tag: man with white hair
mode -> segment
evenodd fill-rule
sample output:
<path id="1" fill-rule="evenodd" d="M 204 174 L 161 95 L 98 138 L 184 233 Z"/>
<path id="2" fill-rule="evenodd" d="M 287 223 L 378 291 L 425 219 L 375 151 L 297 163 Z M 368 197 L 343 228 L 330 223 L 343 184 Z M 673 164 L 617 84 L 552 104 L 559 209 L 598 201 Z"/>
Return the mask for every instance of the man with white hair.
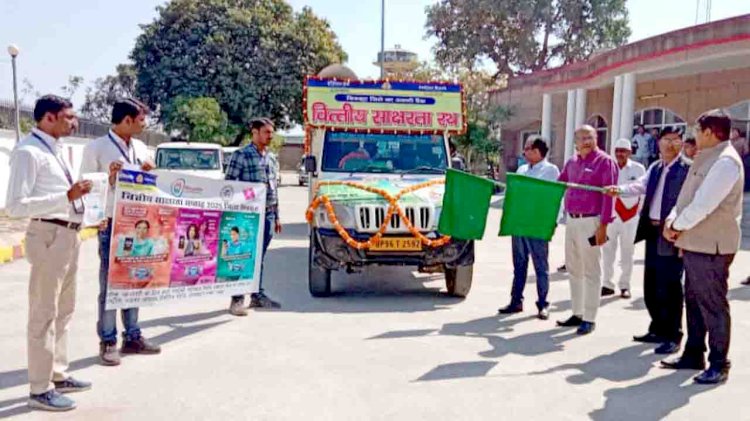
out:
<path id="1" fill-rule="evenodd" d="M 571 298 L 573 315 L 566 320 L 557 322 L 560 327 L 578 327 L 577 333 L 583 335 L 591 333 L 594 329 L 596 316 L 600 302 L 601 280 L 601 246 L 607 242 L 607 228 L 613 219 L 613 199 L 599 192 L 577 189 L 567 189 L 565 196 L 564 208 L 567 215 L 565 252 L 565 259 L 570 278 Z M 575 131 L 576 154 L 566 163 L 558 181 L 603 187 L 613 185 L 618 180 L 618 169 L 614 160 L 597 147 L 597 131 L 589 125 L 583 125 Z"/>
<path id="2" fill-rule="evenodd" d="M 607 234 L 610 239 L 602 248 L 603 258 L 602 262 L 603 284 L 601 292 L 602 296 L 610 296 L 615 294 L 614 273 L 614 267 L 619 243 L 621 273 L 618 284 L 620 291 L 621 297 L 627 299 L 631 297 L 630 288 L 633 266 L 634 245 L 639 219 L 638 213 L 643 201 L 641 196 L 634 197 L 616 197 L 614 207 L 615 211 L 614 220 L 608 227 Z M 616 141 L 614 147 L 616 160 L 619 170 L 618 185 L 623 185 L 633 183 L 645 175 L 646 171 L 643 165 L 630 159 L 632 154 L 631 142 L 627 139 L 623 138 Z"/>

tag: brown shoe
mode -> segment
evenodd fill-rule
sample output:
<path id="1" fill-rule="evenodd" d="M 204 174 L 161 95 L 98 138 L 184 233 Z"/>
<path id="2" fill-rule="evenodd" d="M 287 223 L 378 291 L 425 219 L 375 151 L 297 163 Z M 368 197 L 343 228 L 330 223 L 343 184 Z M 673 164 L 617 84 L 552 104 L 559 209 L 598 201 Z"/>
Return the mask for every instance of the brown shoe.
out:
<path id="1" fill-rule="evenodd" d="M 620 294 L 621 298 L 626 299 L 630 299 L 632 296 L 629 290 L 627 289 L 622 289 Z"/>
<path id="2" fill-rule="evenodd" d="M 152 343 L 141 336 L 136 339 L 124 341 L 120 351 L 124 354 L 158 354 L 161 352 L 161 348 L 157 345 Z"/>
<path id="3" fill-rule="evenodd" d="M 121 362 L 121 357 L 119 351 L 117 350 L 117 346 L 116 342 L 112 343 L 102 342 L 100 344 L 100 351 L 99 353 L 100 363 L 105 366 L 118 366 Z"/>
<path id="4" fill-rule="evenodd" d="M 244 305 L 244 300 L 232 300 L 230 304 L 229 310 L 228 310 L 231 315 L 239 317 L 247 316 L 248 312 Z"/>

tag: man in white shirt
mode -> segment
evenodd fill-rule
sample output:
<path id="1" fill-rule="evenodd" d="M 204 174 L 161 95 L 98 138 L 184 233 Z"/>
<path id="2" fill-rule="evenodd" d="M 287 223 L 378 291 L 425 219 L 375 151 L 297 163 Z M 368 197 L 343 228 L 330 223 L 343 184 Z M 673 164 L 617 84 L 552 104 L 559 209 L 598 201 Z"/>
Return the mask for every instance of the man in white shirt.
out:
<path id="1" fill-rule="evenodd" d="M 133 137 L 141 133 L 145 128 L 148 109 L 144 104 L 131 98 L 114 103 L 112 113 L 112 127 L 107 135 L 96 139 L 88 143 L 83 152 L 82 174 L 98 172 L 106 172 L 110 174 L 110 190 L 108 194 L 106 212 L 108 219 L 100 228 L 98 235 L 100 263 L 97 330 L 100 340 L 100 360 L 103 365 L 112 366 L 119 365 L 121 360 L 117 347 L 117 329 L 116 318 L 117 310 L 105 310 L 112 234 L 112 220 L 115 211 L 114 206 L 115 199 L 114 190 L 117 174 L 125 164 L 140 166 L 142 170 L 149 171 L 154 168 L 148 149 L 144 143 Z M 123 325 L 123 341 L 121 352 L 127 354 L 159 354 L 160 347 L 143 338 L 138 322 L 138 308 L 121 309 Z"/>
<path id="2" fill-rule="evenodd" d="M 690 169 L 690 162 L 681 156 L 682 143 L 681 134 L 668 126 L 662 131 L 659 142 L 661 159 L 650 166 L 646 175 L 635 182 L 624 185 L 608 187 L 608 194 L 615 196 L 630 197 L 645 196 L 636 235 L 636 242 L 645 240 L 644 299 L 651 321 L 646 334 L 633 337 L 633 341 L 662 344 L 653 351 L 658 354 L 671 354 L 679 351 L 682 334 L 683 291 L 681 282 L 683 274 L 683 262 L 679 255 L 678 250 L 661 235 L 661 230 L 667 217 L 674 206 Z"/>
<path id="3" fill-rule="evenodd" d="M 548 242 L 540 239 L 512 236 L 512 249 L 514 269 L 514 278 L 511 295 L 511 301 L 509 305 L 499 310 L 500 315 L 523 312 L 523 292 L 527 279 L 528 264 L 530 255 L 535 269 L 538 298 L 537 305 L 539 319 L 548 320 L 549 314 L 547 296 L 549 288 Z M 523 165 L 518 169 L 517 173 L 531 177 L 551 181 L 556 181 L 560 172 L 558 168 L 546 159 L 549 149 L 545 140 L 539 136 L 532 136 L 527 141 L 524 147 L 524 155 L 528 163 Z"/>
<path id="4" fill-rule="evenodd" d="M 709 344 L 709 368 L 693 379 L 699 384 L 716 384 L 726 382 L 731 365 L 728 356 L 730 342 L 731 322 L 729 303 L 727 299 L 729 268 L 739 248 L 741 238 L 740 221 L 742 216 L 744 172 L 741 158 L 729 140 L 732 120 L 719 110 L 708 113 L 699 118 L 696 140 L 699 151 L 673 210 L 668 217 L 664 230 L 664 237 L 682 250 L 685 267 L 685 302 L 687 313 L 688 338 L 682 355 L 678 360 L 662 362 L 663 367 L 677 369 L 703 369 L 705 364 L 706 336 Z"/>
<path id="5" fill-rule="evenodd" d="M 615 294 L 614 273 L 614 267 L 619 243 L 621 275 L 618 284 L 622 298 L 631 298 L 630 283 L 632 275 L 633 265 L 634 244 L 639 220 L 638 213 L 640 208 L 642 196 L 634 197 L 619 197 L 615 199 L 615 219 L 608 227 L 608 235 L 610 239 L 603 247 L 603 256 L 602 265 L 603 279 L 602 296 L 609 296 Z M 635 182 L 645 175 L 646 171 L 643 165 L 630 159 L 632 154 L 631 143 L 628 139 L 618 139 L 615 144 L 615 156 L 619 169 L 618 185 L 623 185 Z"/>
<path id="6" fill-rule="evenodd" d="M 6 211 L 11 218 L 31 218 L 25 240 L 27 259 L 31 266 L 29 290 L 28 351 L 28 375 L 31 389 L 28 405 L 33 408 L 55 411 L 74 410 L 75 402 L 61 394 L 89 390 L 91 383 L 74 379 L 67 374 L 68 364 L 67 349 L 69 325 L 75 306 L 77 264 L 80 244 L 79 233 L 83 210 L 82 197 L 91 191 L 91 181 L 73 181 L 70 166 L 63 154 L 60 138 L 69 136 L 77 126 L 77 118 L 70 102 L 58 96 L 46 95 L 35 103 L 34 115 L 37 125 L 13 150 L 10 162 L 10 177 L 7 194 Z"/>
<path id="7" fill-rule="evenodd" d="M 641 163 L 644 167 L 648 167 L 651 154 L 651 143 L 658 140 L 653 139 L 652 135 L 648 133 L 643 125 L 639 125 L 636 130 L 636 134 L 634 135 L 632 143 L 635 150 L 635 154 L 634 159 Z"/>

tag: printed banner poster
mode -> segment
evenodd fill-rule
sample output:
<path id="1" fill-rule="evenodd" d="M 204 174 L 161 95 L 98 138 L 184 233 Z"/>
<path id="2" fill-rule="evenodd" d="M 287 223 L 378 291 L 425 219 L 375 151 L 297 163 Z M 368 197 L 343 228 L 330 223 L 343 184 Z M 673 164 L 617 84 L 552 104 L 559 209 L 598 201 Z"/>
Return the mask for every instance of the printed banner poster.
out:
<path id="1" fill-rule="evenodd" d="M 305 85 L 305 122 L 308 126 L 347 129 L 376 130 L 380 129 L 391 132 L 441 132 L 464 133 L 466 119 L 461 85 L 429 82 L 349 81 L 309 78 Z"/>
<path id="2" fill-rule="evenodd" d="M 246 294 L 257 291 L 261 262 L 256 251 L 261 249 L 266 194 L 264 184 L 217 180 L 171 172 L 148 173 L 127 169 L 120 173 L 117 183 L 107 295 L 107 309 L 137 307 L 206 296 Z"/>

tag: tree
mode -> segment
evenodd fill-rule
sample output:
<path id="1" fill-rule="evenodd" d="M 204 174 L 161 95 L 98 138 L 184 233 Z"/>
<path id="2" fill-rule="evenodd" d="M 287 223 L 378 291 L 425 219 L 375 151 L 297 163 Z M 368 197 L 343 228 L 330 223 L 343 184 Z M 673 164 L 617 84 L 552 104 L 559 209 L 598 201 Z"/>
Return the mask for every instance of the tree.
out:
<path id="1" fill-rule="evenodd" d="M 597 50 L 616 47 L 625 43 L 630 33 L 625 0 L 442 0 L 427 8 L 427 34 L 438 39 L 435 51 L 438 62 L 450 66 L 458 65 L 473 68 L 485 60 L 490 60 L 497 70 L 495 76 L 527 73 L 562 64 L 566 64 L 587 58 Z"/>
<path id="2" fill-rule="evenodd" d="M 60 88 L 64 96 L 71 99 L 78 90 L 84 81 L 83 77 L 79 76 L 69 76 L 67 84 Z"/>
<path id="3" fill-rule="evenodd" d="M 116 67 L 116 73 L 96 80 L 93 88 L 89 87 L 86 92 L 85 101 L 81 109 L 82 114 L 87 118 L 104 123 L 110 123 L 112 105 L 119 99 L 135 97 L 136 93 L 136 77 L 135 68 L 130 64 L 121 64 Z"/>
<path id="4" fill-rule="evenodd" d="M 144 27 L 131 54 L 137 74 L 137 91 L 140 98 L 156 110 L 178 97 L 215 97 L 232 124 L 244 124 L 253 116 L 269 117 L 282 127 L 289 124 L 302 121 L 302 82 L 305 74 L 313 74 L 329 64 L 344 61 L 346 57 L 327 21 L 320 19 L 307 7 L 297 14 L 284 0 L 174 0 L 158 8 L 158 18 Z"/>
<path id="5" fill-rule="evenodd" d="M 206 97 L 190 98 L 181 96 L 174 99 L 165 109 L 163 115 L 165 126 L 168 131 L 178 132 L 179 136 L 194 142 L 204 142 L 228 144 L 231 138 L 234 128 L 230 127 L 227 117 L 215 99 Z"/>

